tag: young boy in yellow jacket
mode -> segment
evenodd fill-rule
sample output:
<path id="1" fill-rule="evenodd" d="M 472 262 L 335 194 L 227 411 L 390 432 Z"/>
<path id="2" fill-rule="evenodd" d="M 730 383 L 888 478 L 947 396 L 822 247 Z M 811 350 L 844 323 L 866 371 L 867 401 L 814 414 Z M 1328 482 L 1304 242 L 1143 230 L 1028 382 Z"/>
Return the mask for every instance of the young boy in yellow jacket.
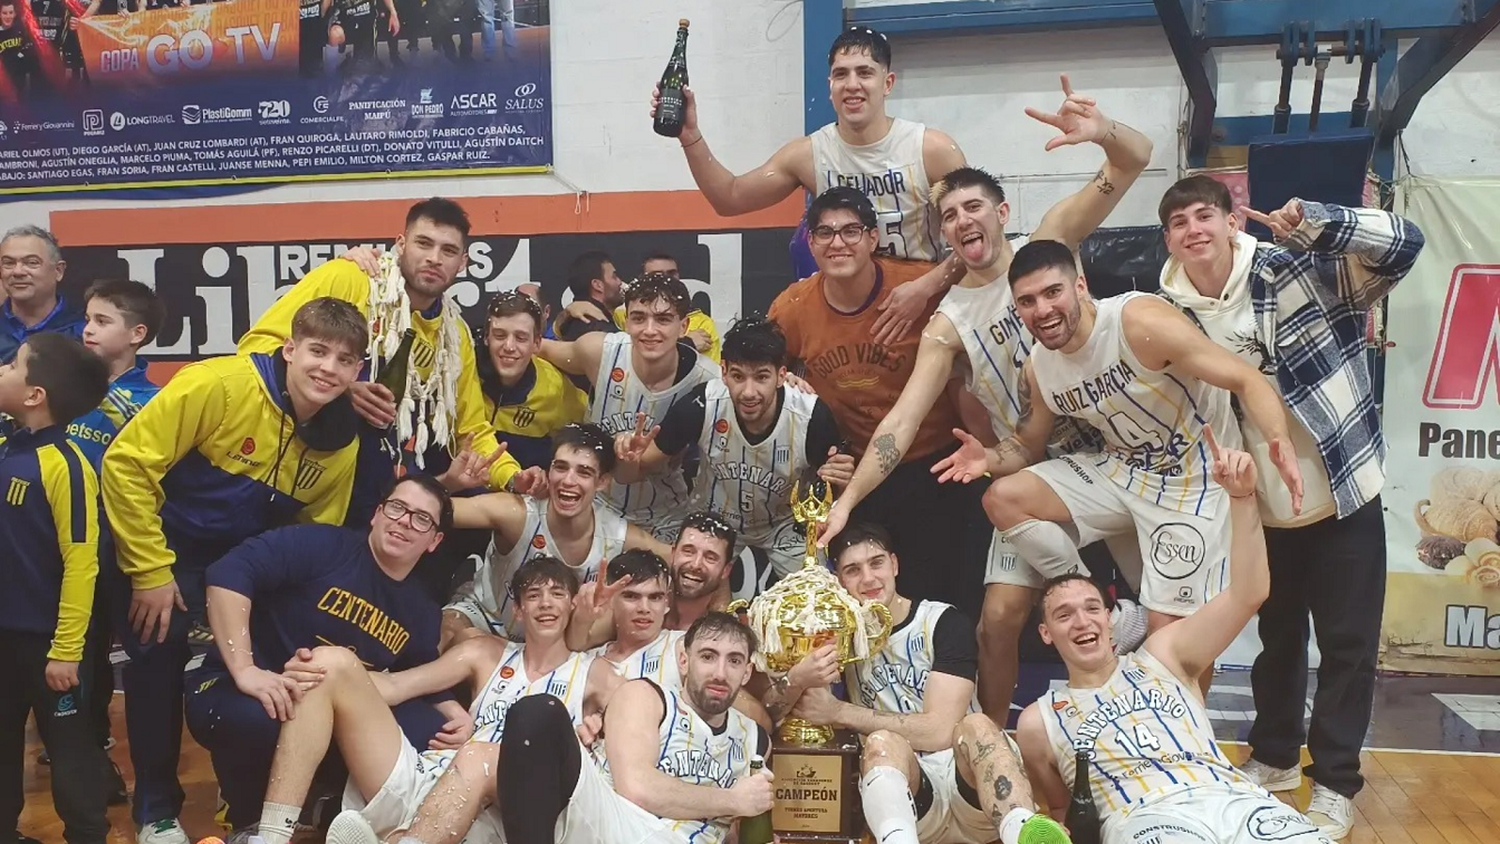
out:
<path id="1" fill-rule="evenodd" d="M 183 671 L 189 657 L 188 631 L 192 617 L 203 620 L 205 568 L 239 543 L 270 528 L 293 522 L 343 524 L 348 509 L 357 459 L 356 415 L 345 392 L 360 370 L 367 341 L 366 320 L 352 305 L 334 298 L 319 298 L 300 306 L 291 322 L 290 338 L 277 353 L 213 358 L 184 367 L 121 431 L 104 455 L 101 481 L 105 510 L 114 534 L 120 568 L 133 581 L 125 646 L 132 660 L 123 673 L 127 728 L 136 781 L 133 809 L 140 844 L 188 844 L 177 819 L 184 797 L 177 775 L 182 729 Z"/>

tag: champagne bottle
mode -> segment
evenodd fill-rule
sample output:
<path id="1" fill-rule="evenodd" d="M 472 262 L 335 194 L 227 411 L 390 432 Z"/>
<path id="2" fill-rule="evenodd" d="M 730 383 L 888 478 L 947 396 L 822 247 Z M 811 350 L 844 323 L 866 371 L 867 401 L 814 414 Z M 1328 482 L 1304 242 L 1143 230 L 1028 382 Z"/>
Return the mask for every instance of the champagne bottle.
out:
<path id="1" fill-rule="evenodd" d="M 770 844 L 774 839 L 771 816 L 772 812 L 768 811 L 758 816 L 740 819 L 738 841 L 742 844 Z M 764 767 L 764 759 L 758 755 L 754 755 L 751 759 L 750 766 L 751 776 L 758 776 Z"/>
<path id="2" fill-rule="evenodd" d="M 1093 798 L 1089 778 L 1089 756 L 1087 751 L 1078 751 L 1075 756 L 1075 777 L 1069 805 L 1065 817 L 1065 823 L 1072 844 L 1101 844 L 1101 824 L 1098 810 Z"/>
<path id="3" fill-rule="evenodd" d="M 661 136 L 676 138 L 682 133 L 685 116 L 685 102 L 683 90 L 689 83 L 686 59 L 686 49 L 689 23 L 688 19 L 680 19 L 675 47 L 659 83 L 660 96 L 653 127 L 654 131 Z"/>
<path id="4" fill-rule="evenodd" d="M 411 354 L 416 335 L 415 329 L 409 327 L 403 335 L 402 340 L 393 354 L 385 362 L 385 367 L 379 374 L 375 382 L 391 391 L 398 404 L 406 391 Z"/>

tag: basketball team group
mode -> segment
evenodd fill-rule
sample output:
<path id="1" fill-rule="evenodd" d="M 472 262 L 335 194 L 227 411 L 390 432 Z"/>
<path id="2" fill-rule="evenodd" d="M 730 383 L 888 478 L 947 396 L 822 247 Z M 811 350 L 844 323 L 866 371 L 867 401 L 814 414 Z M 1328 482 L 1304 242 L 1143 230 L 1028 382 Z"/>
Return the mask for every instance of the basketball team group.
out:
<path id="1" fill-rule="evenodd" d="M 1168 253 L 1158 292 L 1092 297 L 1076 251 L 1147 168 L 1153 144 L 1064 79 L 1058 111 L 1025 110 L 1057 132 L 1046 147 L 1097 146 L 1098 175 L 1049 209 L 1029 237 L 1010 237 L 1005 190 L 940 130 L 886 115 L 892 49 L 883 34 L 853 27 L 829 49 L 829 96 L 839 119 L 738 176 L 713 156 L 688 89 L 681 148 L 701 192 L 721 215 L 747 214 L 808 190 L 805 245 L 818 270 L 724 332 L 695 308 L 673 257 L 655 254 L 629 283 L 599 254 L 574 264 L 571 305 L 555 315 L 525 290 L 498 294 L 474 327 L 445 294 L 466 265 L 470 223 L 460 204 L 438 197 L 413 204 L 391 251 L 358 248 L 308 273 L 253 322 L 232 355 L 187 364 L 158 389 L 135 356 L 162 325 L 164 305 L 139 282 L 98 280 L 79 304 L 58 295 L 64 257 L 46 229 L 14 228 L 0 245 L 0 410 L 12 420 L 0 454 L 0 571 L 0 842 L 32 842 L 20 824 L 28 715 L 35 718 L 67 844 L 104 844 L 107 803 L 127 799 L 109 757 L 110 643 L 124 646 L 124 713 L 138 844 L 188 844 L 179 774 L 183 728 L 210 754 L 230 844 L 282 844 L 322 834 L 330 844 L 759 843 L 745 830 L 778 801 L 775 730 L 788 717 L 860 735 L 857 790 L 868 838 L 880 844 L 1252 844 L 1327 844 L 1348 835 L 1372 705 L 1385 576 L 1381 493 L 1385 447 L 1366 358 L 1366 313 L 1409 272 L 1424 243 L 1418 228 L 1392 213 L 1295 199 L 1277 209 L 1236 208 L 1222 183 L 1197 175 L 1172 184 L 1158 204 Z M 804 567 L 808 530 L 851 598 L 888 608 L 893 628 L 880 650 L 849 664 L 828 644 L 778 672 L 729 596 L 751 596 Z M 1217 745 L 1205 699 L 1217 658 L 1258 614 L 1250 757 L 1237 765 Z M 1068 677 L 1010 719 L 1023 631 L 1039 608 L 1039 636 L 1064 662 Z M 1099 587 L 1079 551 L 1104 542 L 1136 599 Z M 803 529 L 794 517 L 792 491 L 831 489 L 826 519 Z M 1085 793 L 1101 826 L 1068 830 L 1065 811 Z M 1275 798 L 1307 776 L 1313 792 L 1305 813 Z M 1310 629 L 1322 653 L 1306 724 Z M 1244 233 L 1247 220 L 1266 226 L 1274 243 Z"/>

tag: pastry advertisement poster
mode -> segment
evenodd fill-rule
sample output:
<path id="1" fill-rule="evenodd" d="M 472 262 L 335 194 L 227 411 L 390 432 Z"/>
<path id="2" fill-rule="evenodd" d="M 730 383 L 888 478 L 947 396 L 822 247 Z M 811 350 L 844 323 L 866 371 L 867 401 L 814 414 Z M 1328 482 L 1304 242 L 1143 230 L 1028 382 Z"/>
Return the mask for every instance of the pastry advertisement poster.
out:
<path id="1" fill-rule="evenodd" d="M 1428 243 L 1415 269 L 1389 297 L 1384 421 L 1388 450 L 1385 504 L 1389 571 L 1383 629 L 1381 667 L 1389 670 L 1441 674 L 1500 674 L 1500 381 L 1500 179 L 1443 180 L 1413 179 L 1397 208 L 1423 230 Z"/>

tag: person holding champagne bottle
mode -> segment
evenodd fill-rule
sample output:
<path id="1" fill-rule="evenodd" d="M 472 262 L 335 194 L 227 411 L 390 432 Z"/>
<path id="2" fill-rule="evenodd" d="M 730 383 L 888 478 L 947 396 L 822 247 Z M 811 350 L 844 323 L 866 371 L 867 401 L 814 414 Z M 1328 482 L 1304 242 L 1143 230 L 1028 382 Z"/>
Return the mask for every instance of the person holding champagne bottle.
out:
<path id="1" fill-rule="evenodd" d="M 1193 614 L 1150 635 L 1138 652 L 1117 657 L 1112 648 L 1108 598 L 1085 574 L 1067 574 L 1049 580 L 1042 591 L 1041 638 L 1056 648 L 1068 671 L 1067 688 L 1048 692 L 1021 713 L 1017 733 L 1030 782 L 1056 814 L 1084 828 L 1069 829 L 1074 841 L 1128 844 L 1149 840 L 1162 844 L 1249 844 L 1274 840 L 1283 844 L 1332 844 L 1303 814 L 1275 798 L 1233 765 L 1217 745 L 1198 680 L 1256 613 L 1270 589 L 1267 555 L 1257 502 L 1255 464 L 1248 453 L 1221 447 L 1206 426 L 1214 480 L 1228 493 L 1232 530 L 1228 585 Z M 1103 825 L 1096 830 L 1082 801 L 1089 795 Z M 1070 788 L 1081 804 L 1071 809 Z"/>
<path id="2" fill-rule="evenodd" d="M 734 216 L 770 207 L 790 196 L 799 186 L 817 196 L 836 185 L 850 185 L 869 197 L 877 209 L 880 254 L 897 259 L 933 263 L 944 257 L 936 221 L 928 213 L 929 186 L 967 162 L 955 141 L 945 133 L 916 122 L 887 116 L 884 105 L 897 79 L 891 68 L 891 45 L 885 35 L 865 27 L 850 27 L 835 40 L 829 52 L 829 95 L 838 119 L 814 133 L 788 142 L 757 169 L 737 176 L 712 154 L 699 126 L 695 95 L 687 81 L 685 50 L 686 28 L 679 29 L 677 48 L 653 96 L 651 111 L 657 133 L 679 138 L 695 182 L 718 214 Z M 871 333 L 877 343 L 889 344 L 917 325 L 927 303 L 957 281 L 962 274 L 962 264 L 951 257 L 919 279 L 921 283 L 893 290 L 879 306 L 882 312 Z M 677 118 L 679 89 L 681 115 Z"/>

